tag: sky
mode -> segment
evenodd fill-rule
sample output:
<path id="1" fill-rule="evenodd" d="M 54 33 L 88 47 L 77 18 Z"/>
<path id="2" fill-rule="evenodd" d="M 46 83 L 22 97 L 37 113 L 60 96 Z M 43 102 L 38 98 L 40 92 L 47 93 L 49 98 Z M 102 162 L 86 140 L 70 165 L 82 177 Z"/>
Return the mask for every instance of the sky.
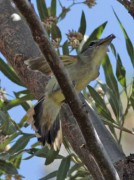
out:
<path id="1" fill-rule="evenodd" d="M 78 5 L 74 6 L 68 14 L 64 21 L 63 21 L 58 24 L 61 29 L 62 29 L 63 39 L 67 38 L 66 37 L 66 33 L 68 33 L 68 30 L 77 30 L 79 26 L 80 22 L 80 18 L 83 9 L 86 15 L 87 25 L 86 35 L 90 35 L 93 30 L 101 24 L 106 21 L 108 21 L 108 23 L 102 35 L 102 37 L 104 37 L 110 34 L 114 34 L 116 37 L 113 42 L 123 61 L 123 64 L 127 70 L 127 77 L 129 81 L 134 74 L 133 69 L 128 55 L 126 51 L 124 37 L 119 25 L 114 15 L 112 8 L 114 9 L 126 30 L 133 43 L 134 41 L 134 34 L 133 32 L 134 22 L 132 18 L 121 4 L 120 4 L 115 0 L 98 0 L 97 5 L 90 9 L 84 5 Z M 26 180 L 37 180 L 42 177 L 47 173 L 49 168 L 45 167 L 44 164 L 44 159 L 40 159 L 35 157 L 35 158 L 26 161 L 26 160 L 23 161 L 20 169 L 19 172 L 24 176 Z M 20 87 L 11 82 L 0 72 L 1 86 L 2 87 L 6 89 L 7 93 L 14 97 L 13 92 L 17 92 L 23 89 Z M 17 123 L 23 117 L 25 113 L 23 109 L 20 106 L 9 111 L 10 114 L 13 120 L 14 119 Z M 109 53 L 111 60 L 112 65 L 113 63 L 114 73 L 115 71 L 115 67 L 116 61 L 113 56 L 111 52 L 109 52 Z M 64 6 L 67 6 L 71 1 L 72 0 L 61 0 Z M 104 76 L 101 68 L 100 75 L 100 79 L 104 80 Z M 36 0 L 32 0 L 32 2 L 36 9 Z M 30 127 L 27 131 L 31 130 L 29 131 L 33 132 Z M 57 9 L 57 14 L 59 11 L 59 6 Z M 47 0 L 48 4 L 49 3 L 51 1 Z M 1 57 L 3 58 L 2 54 Z"/>

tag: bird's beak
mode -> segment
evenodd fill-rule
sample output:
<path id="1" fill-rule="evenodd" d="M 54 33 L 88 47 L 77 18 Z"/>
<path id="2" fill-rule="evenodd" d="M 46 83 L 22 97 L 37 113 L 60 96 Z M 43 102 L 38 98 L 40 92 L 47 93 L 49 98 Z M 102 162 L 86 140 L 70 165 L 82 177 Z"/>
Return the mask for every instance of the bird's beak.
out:
<path id="1" fill-rule="evenodd" d="M 111 44 L 109 43 L 116 37 L 114 36 L 116 35 L 112 34 L 110 35 L 105 38 L 101 39 L 97 42 L 97 46 L 99 46 L 103 44 L 107 43 Z"/>

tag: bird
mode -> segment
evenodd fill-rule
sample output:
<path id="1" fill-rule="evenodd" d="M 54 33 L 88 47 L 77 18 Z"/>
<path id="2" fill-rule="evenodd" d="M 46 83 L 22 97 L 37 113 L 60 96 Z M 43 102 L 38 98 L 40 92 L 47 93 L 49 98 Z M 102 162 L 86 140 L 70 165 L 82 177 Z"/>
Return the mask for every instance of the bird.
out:
<path id="1" fill-rule="evenodd" d="M 62 123 L 59 117 L 59 113 L 61 108 L 62 103 L 66 100 L 62 92 L 59 84 L 55 76 L 53 75 L 52 75 L 45 89 L 45 93 L 43 97 L 42 97 L 34 108 L 33 122 L 32 123 L 36 132 L 38 139 L 43 145 L 47 144 L 49 148 L 53 148 L 55 151 L 59 150 L 63 140 L 62 135 Z M 67 55 L 60 56 L 60 58 L 64 64 L 65 67 L 68 72 L 71 79 L 74 84 L 74 87 L 77 93 L 78 93 L 86 87 L 90 82 L 98 77 L 99 73 L 99 69 L 101 65 L 102 61 L 106 54 L 108 50 L 108 47 L 112 41 L 115 37 L 116 36 L 112 34 L 102 39 L 96 40 L 89 43 L 78 55 L 74 56 L 65 56 Z M 35 58 L 31 58 L 25 61 L 25 63 L 30 70 L 39 71 L 43 73 L 44 74 L 48 74 L 51 72 L 51 68 L 49 66 L 46 62 L 43 56 L 42 56 Z"/>

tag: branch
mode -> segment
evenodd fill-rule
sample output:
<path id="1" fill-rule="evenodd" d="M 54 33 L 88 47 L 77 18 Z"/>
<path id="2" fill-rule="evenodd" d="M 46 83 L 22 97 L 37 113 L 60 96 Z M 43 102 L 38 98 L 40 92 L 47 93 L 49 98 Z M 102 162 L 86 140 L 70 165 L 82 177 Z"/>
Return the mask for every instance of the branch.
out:
<path id="1" fill-rule="evenodd" d="M 122 0 L 116 0 L 120 3 L 126 8 L 133 18 L 134 18 L 134 1 Z"/>
<path id="2" fill-rule="evenodd" d="M 41 50 L 43 55 L 44 55 L 52 70 L 57 79 L 63 93 L 67 102 L 71 109 L 75 118 L 76 118 L 78 125 L 79 125 L 83 135 L 86 142 L 85 146 L 91 154 L 92 154 L 100 168 L 103 175 L 106 179 L 119 179 L 119 177 L 114 167 L 103 146 L 100 142 L 100 140 L 92 124 L 92 122 L 90 118 L 89 117 L 88 112 L 84 108 L 81 102 L 79 97 L 75 92 L 73 85 L 69 76 L 67 72 L 64 67 L 63 63 L 61 62 L 54 49 L 51 45 L 46 32 L 38 18 L 32 8 L 31 5 L 28 5 L 27 1 L 23 0 L 14 0 L 15 4 L 16 4 L 20 11 L 26 19 L 28 23 L 33 34 L 34 39 L 38 44 Z"/>
<path id="3" fill-rule="evenodd" d="M 36 44 L 33 39 L 31 33 L 28 26 L 24 20 L 24 18 L 20 21 L 13 21 L 11 17 L 14 14 L 20 14 L 11 4 L 10 0 L 0 0 L 0 15 L 1 13 L 0 20 L 0 50 L 5 57 L 15 70 L 18 75 L 23 82 L 29 89 L 37 99 L 43 96 L 45 90 L 45 86 L 49 79 L 49 77 L 39 72 L 29 71 L 24 64 L 24 60 L 28 59 L 32 57 L 35 58 L 41 56 L 41 52 Z M 107 152 L 113 163 L 117 162 L 124 159 L 124 155 L 115 141 L 102 122 L 95 114 L 89 106 L 88 108 L 89 114 L 96 130 Z M 62 125 L 64 135 L 65 135 L 74 149 L 74 150 L 79 156 L 82 160 L 85 165 L 87 166 L 88 170 L 95 174 L 97 173 L 95 168 L 92 172 L 91 168 L 92 161 L 88 158 L 89 152 L 78 147 L 85 142 L 85 140 L 83 143 L 78 125 L 74 124 L 66 119 L 64 118 Z M 119 173 L 122 172 L 122 166 L 117 166 L 120 168 L 117 168 Z M 78 136 L 79 135 L 77 139 L 72 137 L 76 137 L 76 131 Z M 72 130 L 75 128 L 75 131 Z"/>

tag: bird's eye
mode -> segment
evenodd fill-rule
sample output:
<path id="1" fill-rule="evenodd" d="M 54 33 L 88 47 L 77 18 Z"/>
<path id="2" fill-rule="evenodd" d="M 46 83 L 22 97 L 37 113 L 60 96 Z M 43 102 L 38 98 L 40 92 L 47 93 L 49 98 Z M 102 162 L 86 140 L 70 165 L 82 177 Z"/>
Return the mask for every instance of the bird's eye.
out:
<path id="1" fill-rule="evenodd" d="M 93 41 L 89 44 L 89 47 L 91 47 L 97 42 Z"/>

